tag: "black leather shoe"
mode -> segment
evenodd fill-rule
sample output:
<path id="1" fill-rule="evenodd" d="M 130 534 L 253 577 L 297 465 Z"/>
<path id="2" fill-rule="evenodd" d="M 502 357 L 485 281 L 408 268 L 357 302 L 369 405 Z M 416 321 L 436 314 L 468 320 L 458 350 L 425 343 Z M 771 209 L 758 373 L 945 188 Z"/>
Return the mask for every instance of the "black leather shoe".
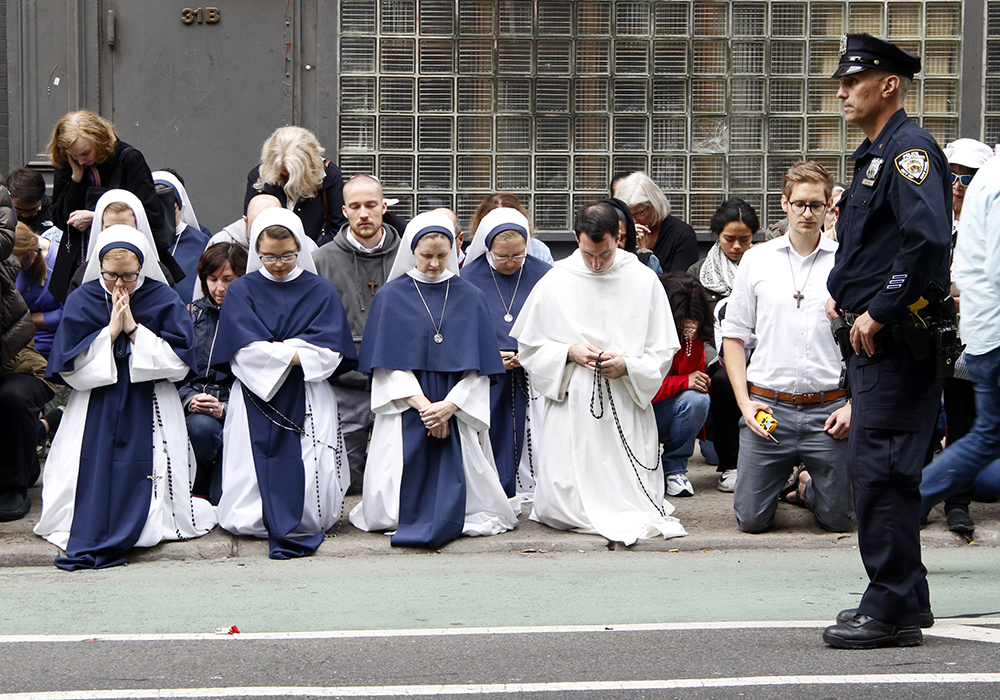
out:
<path id="1" fill-rule="evenodd" d="M 891 625 L 862 614 L 858 614 L 846 623 L 840 623 L 826 628 L 823 634 L 823 641 L 833 647 L 847 649 L 870 649 L 884 647 L 904 647 L 922 645 L 923 637 L 919 627 L 915 625 L 909 626 Z"/>
<path id="2" fill-rule="evenodd" d="M 969 512 L 961 508 L 954 508 L 946 513 L 947 526 L 950 531 L 960 534 L 965 534 L 972 533 L 975 528 L 974 521 Z"/>
<path id="3" fill-rule="evenodd" d="M 918 624 L 921 629 L 925 629 L 930 628 L 934 625 L 935 619 L 931 609 L 918 611 Z M 839 624 L 845 624 L 850 621 L 856 616 L 858 612 L 857 608 L 842 610 L 837 616 L 835 621 Z"/>
<path id="4" fill-rule="evenodd" d="M 31 504 L 30 500 L 27 495 L 17 491 L 7 491 L 5 492 L 0 492 L 0 522 L 4 522 L 18 520 L 26 516 L 30 510 Z"/>

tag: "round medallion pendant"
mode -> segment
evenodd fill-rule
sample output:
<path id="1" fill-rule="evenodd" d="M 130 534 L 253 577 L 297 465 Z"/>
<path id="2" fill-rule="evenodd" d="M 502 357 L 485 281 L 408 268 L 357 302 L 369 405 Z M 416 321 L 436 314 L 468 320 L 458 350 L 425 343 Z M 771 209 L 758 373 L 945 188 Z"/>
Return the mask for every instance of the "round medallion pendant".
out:
<path id="1" fill-rule="evenodd" d="M 513 316 L 508 313 L 503 316 L 505 322 L 510 323 L 513 321 Z"/>
<path id="2" fill-rule="evenodd" d="M 433 337 L 435 343 L 440 344 L 443 342 L 443 337 L 440 333 L 436 333 Z"/>

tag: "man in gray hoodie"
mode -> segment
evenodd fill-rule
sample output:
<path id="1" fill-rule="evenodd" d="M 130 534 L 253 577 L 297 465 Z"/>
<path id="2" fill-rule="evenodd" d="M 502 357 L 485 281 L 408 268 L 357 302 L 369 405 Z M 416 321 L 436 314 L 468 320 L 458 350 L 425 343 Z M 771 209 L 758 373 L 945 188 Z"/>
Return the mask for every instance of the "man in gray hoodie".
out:
<path id="1" fill-rule="evenodd" d="M 360 174 L 350 179 L 343 187 L 344 202 L 343 211 L 348 220 L 334 239 L 312 254 L 318 274 L 334 283 L 343 303 L 356 346 L 360 347 L 373 296 L 385 282 L 391 269 L 401 237 L 393 227 L 382 221 L 387 208 L 380 182 L 372 176 Z M 374 419 L 366 377 L 356 370 L 337 378 L 333 385 L 337 399 L 341 426 L 351 469 L 351 492 L 360 491 L 367 454 L 367 445 Z"/>

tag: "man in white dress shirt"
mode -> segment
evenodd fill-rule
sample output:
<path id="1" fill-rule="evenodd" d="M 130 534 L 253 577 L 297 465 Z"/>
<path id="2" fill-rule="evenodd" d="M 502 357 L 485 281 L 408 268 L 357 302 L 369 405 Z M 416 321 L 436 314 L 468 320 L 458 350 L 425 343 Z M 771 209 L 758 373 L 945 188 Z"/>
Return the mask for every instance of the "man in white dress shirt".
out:
<path id="1" fill-rule="evenodd" d="M 797 464 L 805 464 L 793 497 L 812 511 L 819 525 L 828 530 L 842 533 L 853 526 L 847 467 L 851 407 L 844 390 L 839 388 L 841 357 L 824 310 L 827 294 L 826 279 L 833 266 L 837 243 L 820 235 L 826 209 L 832 206 L 833 179 L 820 164 L 811 161 L 794 163 L 783 176 L 782 209 L 788 214 L 788 234 L 750 249 L 743 257 L 736 276 L 723 325 L 724 349 L 735 395 L 743 415 L 734 508 L 739 527 L 745 532 L 761 532 L 772 526 L 779 496 Z M 770 436 L 754 417 L 761 410 L 778 421 Z M 758 342 L 748 367 L 744 367 L 744 347 L 753 332 Z"/>

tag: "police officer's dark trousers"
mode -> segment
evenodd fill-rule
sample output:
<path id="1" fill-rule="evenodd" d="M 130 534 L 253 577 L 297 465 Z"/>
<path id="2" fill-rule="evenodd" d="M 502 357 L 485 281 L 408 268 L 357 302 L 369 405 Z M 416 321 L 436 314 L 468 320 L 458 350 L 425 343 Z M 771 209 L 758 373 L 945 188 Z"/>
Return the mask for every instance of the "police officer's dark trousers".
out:
<path id="1" fill-rule="evenodd" d="M 920 551 L 920 492 L 921 472 L 940 404 L 943 382 L 935 379 L 933 359 L 917 362 L 905 348 L 897 348 L 894 353 L 878 353 L 871 358 L 854 355 L 849 364 L 850 382 L 852 390 L 852 417 L 849 441 L 849 469 L 854 496 L 860 554 L 871 581 L 857 610 L 887 624 L 917 625 L 918 611 L 930 609 L 929 591 Z"/>

